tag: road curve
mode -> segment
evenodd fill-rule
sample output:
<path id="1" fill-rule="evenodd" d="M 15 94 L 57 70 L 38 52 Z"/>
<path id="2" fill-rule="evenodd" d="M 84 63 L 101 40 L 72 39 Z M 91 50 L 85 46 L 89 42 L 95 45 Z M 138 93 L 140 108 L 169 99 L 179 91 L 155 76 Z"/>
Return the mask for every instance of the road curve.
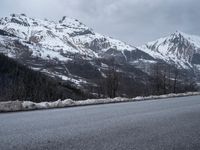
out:
<path id="1" fill-rule="evenodd" d="M 158 100 L 113 104 L 59 109 L 39 111 L 11 113 L 6 113 L 0 114 L 0 149 L 3 150 L 200 150 L 200 96 L 194 96 L 192 97 L 177 98 Z"/>

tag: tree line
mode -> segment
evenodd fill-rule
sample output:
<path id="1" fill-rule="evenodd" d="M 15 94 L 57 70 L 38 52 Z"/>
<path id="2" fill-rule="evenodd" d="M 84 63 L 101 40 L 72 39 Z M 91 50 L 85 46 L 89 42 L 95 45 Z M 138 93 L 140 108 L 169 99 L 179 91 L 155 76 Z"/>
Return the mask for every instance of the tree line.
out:
<path id="1" fill-rule="evenodd" d="M 157 63 L 153 65 L 152 70 L 150 74 L 152 77 L 152 82 L 151 80 L 152 86 L 152 94 L 157 95 L 173 93 L 181 93 L 186 92 L 197 91 L 197 86 L 194 78 L 192 78 L 192 76 L 187 74 L 184 70 L 178 69 L 177 66 L 170 65 L 160 62 L 162 63 Z"/>
<path id="2" fill-rule="evenodd" d="M 128 86 L 128 91 L 126 91 L 126 92 L 136 96 L 137 96 L 160 95 L 172 93 L 182 93 L 186 92 L 197 91 L 198 90 L 196 82 L 193 78 L 182 70 L 177 68 L 176 66 L 165 64 L 167 63 L 158 62 L 152 65 L 151 70 L 148 74 L 148 75 L 139 79 L 143 83 L 139 84 L 135 79 L 130 78 L 128 79 L 129 83 L 130 84 L 124 85 L 126 84 L 123 79 L 122 73 L 116 70 L 118 69 L 117 64 L 113 58 L 111 61 L 112 62 L 105 74 L 106 77 L 98 81 L 98 97 L 108 97 L 113 98 L 117 96 L 123 96 L 122 92 L 120 88 L 122 86 Z M 128 97 L 130 96 L 124 95 Z"/>
<path id="3" fill-rule="evenodd" d="M 134 72 L 138 72 L 136 77 L 130 73 L 121 71 L 119 64 L 118 65 L 114 58 L 109 61 L 108 69 L 104 71 L 103 77 L 96 81 L 97 85 L 94 89 L 84 91 L 73 86 L 69 83 L 63 82 L 58 79 L 52 78 L 41 73 L 28 68 L 12 59 L 0 54 L 0 101 L 17 100 L 28 100 L 36 102 L 49 101 L 54 101 L 60 99 L 72 98 L 76 100 L 80 99 L 109 97 L 112 98 L 120 96 L 129 97 L 139 96 L 158 95 L 166 94 L 171 93 L 179 93 L 191 91 L 197 91 L 197 86 L 195 80 L 176 67 L 171 65 L 168 65 L 164 63 L 156 63 L 151 67 L 151 71 L 147 74 L 143 73 L 138 69 L 133 71 L 131 66 L 128 68 Z M 92 95 L 88 93 L 97 93 L 97 95 Z"/>
<path id="4" fill-rule="evenodd" d="M 12 59 L 7 57 L 2 54 L 0 54 L 0 101 L 18 100 L 22 100 L 38 102 L 47 101 L 54 101 L 60 99 L 72 98 L 73 99 L 83 99 L 87 98 L 87 94 L 86 96 L 81 90 L 74 87 L 69 84 L 62 82 L 60 82 L 37 71 L 34 71 L 19 63 Z"/>

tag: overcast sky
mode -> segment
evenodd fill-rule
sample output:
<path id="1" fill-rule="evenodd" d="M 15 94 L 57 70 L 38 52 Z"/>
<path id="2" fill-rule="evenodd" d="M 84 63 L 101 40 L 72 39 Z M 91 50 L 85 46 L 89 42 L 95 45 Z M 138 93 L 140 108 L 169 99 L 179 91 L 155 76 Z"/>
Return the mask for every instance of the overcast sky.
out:
<path id="1" fill-rule="evenodd" d="M 32 17 L 41 18 L 41 19 L 46 18 L 57 21 L 61 19 L 64 15 L 71 17 L 76 18 L 88 26 L 92 28 L 97 32 L 114 37 L 121 40 L 136 46 L 156 39 L 164 36 L 179 30 L 187 33 L 200 35 L 200 0 L 0 0 L 0 17 L 7 16 L 12 13 L 24 13 L 28 16 Z"/>

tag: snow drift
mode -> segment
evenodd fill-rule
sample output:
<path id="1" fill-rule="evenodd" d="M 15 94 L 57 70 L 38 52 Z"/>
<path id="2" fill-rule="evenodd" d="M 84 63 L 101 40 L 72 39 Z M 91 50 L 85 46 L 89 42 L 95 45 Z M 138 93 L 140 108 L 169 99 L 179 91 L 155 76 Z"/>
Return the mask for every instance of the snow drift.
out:
<path id="1" fill-rule="evenodd" d="M 189 93 L 171 94 L 155 96 L 151 96 L 143 97 L 141 96 L 133 98 L 125 98 L 119 97 L 111 99 L 112 98 L 100 99 L 91 99 L 80 101 L 75 101 L 70 99 L 62 100 L 64 101 L 59 100 L 54 102 L 46 102 L 36 103 L 29 101 L 16 101 L 0 102 L 0 112 L 8 112 L 21 111 L 36 110 L 45 109 L 60 108 L 76 106 L 82 106 L 99 104 L 118 103 L 123 102 L 127 102 L 140 101 L 149 100 L 160 99 L 178 97 L 191 96 L 200 95 L 200 92 L 187 92 Z"/>

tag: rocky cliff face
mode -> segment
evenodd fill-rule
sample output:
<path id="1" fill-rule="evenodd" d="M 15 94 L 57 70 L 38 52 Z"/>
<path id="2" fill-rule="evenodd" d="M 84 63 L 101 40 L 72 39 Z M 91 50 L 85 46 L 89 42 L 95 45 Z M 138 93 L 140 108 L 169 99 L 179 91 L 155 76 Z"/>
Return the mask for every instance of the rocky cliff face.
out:
<path id="1" fill-rule="evenodd" d="M 180 68 L 186 69 L 190 69 L 199 64 L 200 56 L 199 58 L 200 48 L 200 37 L 186 34 L 182 32 L 176 31 L 176 32 L 168 36 L 157 40 L 153 42 L 150 42 L 145 45 L 141 46 L 140 49 L 149 54 L 153 57 L 157 59 L 160 59 L 172 64 L 173 64 Z"/>

